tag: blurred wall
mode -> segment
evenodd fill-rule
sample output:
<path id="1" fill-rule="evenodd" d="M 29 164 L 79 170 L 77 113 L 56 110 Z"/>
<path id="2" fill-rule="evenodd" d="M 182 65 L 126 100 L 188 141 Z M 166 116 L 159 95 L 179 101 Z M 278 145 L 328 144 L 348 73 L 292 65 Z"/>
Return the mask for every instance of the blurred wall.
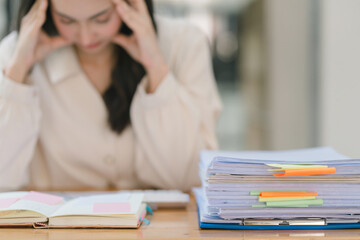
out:
<path id="1" fill-rule="evenodd" d="M 265 1 L 261 0 L 256 0 L 251 2 L 243 14 L 241 19 L 242 31 L 239 40 L 240 49 L 239 64 L 238 68 L 241 81 L 241 94 L 243 102 L 242 107 L 244 108 L 245 130 L 244 128 L 245 136 L 245 149 L 266 149 L 266 143 L 265 138 L 267 130 L 266 125 L 267 120 L 266 107 L 266 89 L 265 74 L 266 44 L 264 30 L 265 30 L 264 23 L 265 19 L 264 14 Z"/>
<path id="2" fill-rule="evenodd" d="M 332 146 L 342 153 L 355 157 L 360 157 L 360 107 L 359 109 L 360 98 L 360 1 L 348 0 L 321 0 L 321 48 L 320 52 L 321 72 L 320 93 L 321 99 L 320 103 L 321 107 L 319 122 L 319 144 Z"/>
<path id="3" fill-rule="evenodd" d="M 313 0 L 289 0 L 285 1 L 281 0 L 273 0 L 269 1 L 265 1 L 266 10 L 265 15 L 266 20 L 267 52 L 267 63 L 266 67 L 267 77 L 267 85 L 266 108 L 268 118 L 266 123 L 268 128 L 266 143 L 267 148 L 276 150 L 280 149 L 303 148 L 315 145 L 313 132 L 315 127 L 313 118 L 317 118 L 313 106 L 316 102 L 314 89 L 313 72 L 312 68 L 313 64 L 312 46 L 317 43 L 312 41 L 313 27 L 316 23 L 311 11 L 312 4 Z"/>
<path id="4" fill-rule="evenodd" d="M 6 4 L 6 0 L 0 0 L 0 40 L 3 37 L 7 29 L 6 30 L 7 25 L 7 21 Z"/>
<path id="5" fill-rule="evenodd" d="M 244 82 L 243 94 L 247 97 L 248 119 L 247 149 L 266 149 L 275 150 L 310 147 L 315 145 L 316 137 L 315 131 L 317 115 L 316 84 L 314 80 L 316 76 L 316 66 L 313 52 L 316 45 L 316 39 L 314 39 L 314 29 L 316 25 L 316 17 L 311 9 L 314 1 L 310 0 L 259 0 L 255 2 L 258 10 L 249 15 L 253 19 L 255 15 L 257 19 L 255 26 L 248 26 L 258 31 L 251 33 L 251 41 L 244 46 L 249 50 L 249 54 L 244 56 L 243 67 L 249 64 L 256 67 L 243 68 Z M 254 50 L 250 51 L 255 45 L 257 50 L 256 65 L 252 64 L 248 57 L 254 54 Z"/>
<path id="6" fill-rule="evenodd" d="M 257 0 L 263 3 L 263 18 L 264 32 L 260 29 L 256 35 L 259 41 L 262 37 L 264 45 L 256 48 L 265 59 L 263 77 L 258 79 L 257 85 L 245 84 L 244 94 L 253 94 L 246 99 L 254 99 L 260 103 L 251 105 L 257 112 L 249 111 L 249 121 L 248 127 L 252 141 L 248 141 L 247 149 L 267 149 L 274 150 L 323 146 L 332 146 L 341 153 L 354 157 L 360 157 L 360 145 L 357 140 L 360 135 L 360 111 L 357 106 L 360 101 L 360 1 L 348 0 L 339 1 L 335 0 Z M 255 129 L 250 126 L 255 123 L 259 123 Z M 261 14 L 256 18 L 261 21 Z M 244 82 L 252 80 L 248 77 Z M 250 48 L 251 44 L 245 45 Z"/>

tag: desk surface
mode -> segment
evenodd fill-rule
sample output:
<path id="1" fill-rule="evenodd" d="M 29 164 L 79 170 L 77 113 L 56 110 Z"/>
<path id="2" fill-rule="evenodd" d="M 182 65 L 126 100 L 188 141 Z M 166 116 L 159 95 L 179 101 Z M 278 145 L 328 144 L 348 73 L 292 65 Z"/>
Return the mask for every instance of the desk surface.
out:
<path id="1" fill-rule="evenodd" d="M 21 228 L 0 228 L 0 239 L 4 239 L 11 240 L 15 239 L 40 240 L 68 240 L 75 239 L 80 240 L 111 239 L 185 239 L 244 239 L 248 240 L 253 239 L 266 239 L 268 240 L 275 239 L 279 240 L 284 239 L 307 240 L 326 239 L 339 239 L 343 240 L 354 239 L 360 240 L 360 229 L 352 230 L 301 230 L 292 231 L 288 230 L 276 231 L 257 231 L 249 230 L 245 231 L 235 230 L 201 230 L 198 228 L 197 215 L 195 200 L 192 198 L 190 203 L 186 210 L 182 209 L 157 210 L 151 218 L 151 224 L 146 226 L 144 225 L 139 229 L 61 229 L 43 229 Z"/>

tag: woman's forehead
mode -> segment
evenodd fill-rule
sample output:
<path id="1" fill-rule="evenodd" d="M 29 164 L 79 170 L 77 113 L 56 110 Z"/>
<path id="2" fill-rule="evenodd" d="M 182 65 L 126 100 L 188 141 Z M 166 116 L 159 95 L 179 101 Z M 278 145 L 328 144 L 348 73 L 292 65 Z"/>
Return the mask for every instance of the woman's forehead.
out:
<path id="1" fill-rule="evenodd" d="M 86 19 L 95 14 L 99 12 L 110 8 L 113 7 L 113 2 L 110 0 L 51 0 L 51 2 L 53 10 L 59 13 L 64 14 L 75 19 Z"/>

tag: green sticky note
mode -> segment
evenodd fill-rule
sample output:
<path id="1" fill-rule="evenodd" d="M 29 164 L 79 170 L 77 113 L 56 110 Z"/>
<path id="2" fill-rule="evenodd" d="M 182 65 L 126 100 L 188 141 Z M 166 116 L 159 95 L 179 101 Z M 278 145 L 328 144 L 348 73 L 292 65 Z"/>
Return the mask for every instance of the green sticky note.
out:
<path id="1" fill-rule="evenodd" d="M 287 206 L 287 207 L 291 206 L 300 205 L 323 205 L 323 200 L 321 199 L 315 199 L 311 200 L 302 200 L 286 201 L 282 201 L 266 202 L 266 206 L 271 207 Z"/>
<path id="2" fill-rule="evenodd" d="M 306 208 L 309 206 L 307 205 L 290 205 L 288 206 L 283 206 L 273 207 L 276 208 Z"/>
<path id="3" fill-rule="evenodd" d="M 282 201 L 286 201 L 301 200 L 305 200 L 316 199 L 316 197 L 314 196 L 307 196 L 303 197 L 269 197 L 265 198 L 263 197 L 259 197 L 259 202 L 265 202 Z"/>
<path id="4" fill-rule="evenodd" d="M 276 208 L 281 208 L 290 207 L 288 208 L 293 207 L 300 208 L 305 207 L 309 207 L 309 205 L 291 205 L 287 206 L 283 206 L 273 207 Z"/>
<path id="5" fill-rule="evenodd" d="M 305 208 L 309 206 L 307 205 L 291 205 L 287 206 L 282 206 L 272 207 L 275 208 L 290 208 L 288 207 L 295 208 Z M 252 205 L 253 208 L 267 208 L 265 207 L 270 208 L 265 205 Z"/>
<path id="6" fill-rule="evenodd" d="M 253 196 L 257 196 L 262 192 L 308 192 L 304 190 L 262 190 L 258 191 L 256 190 L 252 190 L 254 191 L 250 191 L 250 195 Z"/>

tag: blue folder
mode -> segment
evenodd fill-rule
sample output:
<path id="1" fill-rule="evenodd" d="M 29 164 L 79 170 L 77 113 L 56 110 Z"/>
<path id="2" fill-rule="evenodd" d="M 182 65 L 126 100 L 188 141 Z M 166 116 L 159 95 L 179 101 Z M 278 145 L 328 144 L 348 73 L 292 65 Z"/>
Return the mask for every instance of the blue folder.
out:
<path id="1" fill-rule="evenodd" d="M 226 229 L 237 230 L 235 229 L 242 230 L 315 230 L 336 229 L 360 229 L 360 223 L 346 223 L 342 224 L 338 223 L 336 224 L 318 225 L 314 226 L 310 225 L 306 226 L 272 226 L 264 225 L 250 226 L 237 224 L 219 223 L 208 223 L 202 222 L 201 223 L 199 211 L 198 214 L 199 227 L 202 229 Z"/>

